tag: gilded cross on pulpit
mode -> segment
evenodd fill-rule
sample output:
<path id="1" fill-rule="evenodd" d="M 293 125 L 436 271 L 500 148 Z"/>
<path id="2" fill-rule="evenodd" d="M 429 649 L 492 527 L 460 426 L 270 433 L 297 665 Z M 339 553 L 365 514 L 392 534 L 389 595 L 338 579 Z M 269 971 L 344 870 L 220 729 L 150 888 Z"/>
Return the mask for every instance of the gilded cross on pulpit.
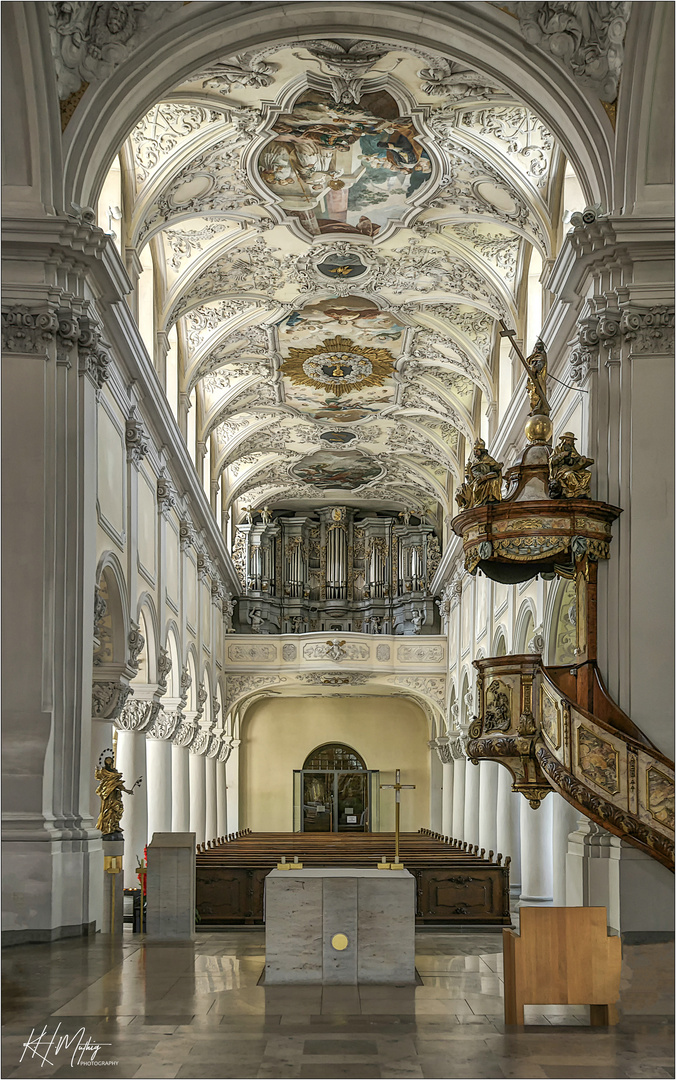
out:
<path id="1" fill-rule="evenodd" d="M 380 789 L 394 789 L 395 793 L 395 859 L 394 863 L 390 864 L 390 869 L 404 869 L 403 865 L 400 861 L 399 856 L 400 822 L 400 812 L 401 790 L 415 789 L 415 785 L 411 785 L 401 784 L 401 776 L 400 769 L 397 768 L 395 772 L 395 784 L 381 784 Z"/>

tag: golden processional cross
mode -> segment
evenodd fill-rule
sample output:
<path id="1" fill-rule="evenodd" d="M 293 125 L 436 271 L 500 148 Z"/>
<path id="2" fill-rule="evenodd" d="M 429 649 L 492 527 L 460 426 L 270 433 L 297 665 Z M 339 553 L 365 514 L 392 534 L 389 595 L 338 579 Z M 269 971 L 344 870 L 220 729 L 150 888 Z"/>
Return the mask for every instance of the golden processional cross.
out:
<path id="1" fill-rule="evenodd" d="M 400 782 L 401 778 L 400 769 L 397 768 L 395 772 L 395 784 L 380 784 L 381 789 L 395 789 L 395 862 L 389 865 L 391 869 L 403 869 L 403 864 L 400 863 L 399 856 L 400 822 L 400 812 L 401 790 L 415 789 L 415 785 L 405 785 Z"/>

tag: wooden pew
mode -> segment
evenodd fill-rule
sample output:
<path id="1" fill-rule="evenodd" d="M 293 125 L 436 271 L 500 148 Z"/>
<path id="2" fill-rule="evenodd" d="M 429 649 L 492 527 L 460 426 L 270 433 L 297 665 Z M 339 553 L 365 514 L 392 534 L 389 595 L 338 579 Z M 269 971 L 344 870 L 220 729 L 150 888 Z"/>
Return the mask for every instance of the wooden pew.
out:
<path id="1" fill-rule="evenodd" d="M 394 833 L 353 834 L 287 833 L 255 833 L 245 830 L 220 843 L 214 839 L 210 847 L 199 845 L 197 856 L 197 907 L 200 914 L 200 925 L 222 925 L 230 923 L 261 923 L 263 919 L 263 893 L 265 877 L 283 857 L 291 863 L 296 855 L 304 867 L 374 867 L 385 855 L 385 861 L 391 861 L 394 854 Z M 465 843 L 427 830 L 404 834 L 400 837 L 400 856 L 406 867 L 416 878 L 417 923 L 447 923 L 509 925 L 509 858 L 503 864 L 501 853 L 497 858 Z"/>

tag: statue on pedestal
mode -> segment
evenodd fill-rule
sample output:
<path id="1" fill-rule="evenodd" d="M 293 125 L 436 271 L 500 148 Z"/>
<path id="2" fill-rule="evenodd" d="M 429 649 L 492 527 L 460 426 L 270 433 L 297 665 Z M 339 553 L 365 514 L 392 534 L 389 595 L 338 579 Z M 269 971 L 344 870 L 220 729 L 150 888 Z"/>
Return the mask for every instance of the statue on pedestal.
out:
<path id="1" fill-rule="evenodd" d="M 475 442 L 472 454 L 466 463 L 465 481 L 461 486 L 455 497 L 460 509 L 469 509 L 502 500 L 502 463 L 496 461 L 486 450 L 484 440 L 479 438 Z"/>
<path id="2" fill-rule="evenodd" d="M 527 387 L 531 408 L 530 415 L 550 416 L 550 407 L 546 392 L 547 366 L 547 355 L 543 341 L 538 339 L 531 353 L 524 363 L 528 374 Z"/>
<path id="3" fill-rule="evenodd" d="M 121 793 L 132 794 L 135 787 L 142 782 L 140 777 L 130 790 L 125 788 L 122 774 L 114 767 L 114 759 L 110 754 L 104 758 L 103 766 L 99 765 L 95 772 L 95 778 L 100 781 L 95 793 L 101 798 L 101 807 L 99 816 L 96 823 L 96 828 L 101 831 L 103 839 L 112 840 L 118 840 L 123 838 L 120 822 L 124 809 Z"/>
<path id="4" fill-rule="evenodd" d="M 575 437 L 573 433 L 567 432 L 560 436 L 558 445 L 551 455 L 549 463 L 549 494 L 551 498 L 590 498 L 591 474 L 587 468 L 594 463 L 593 459 L 582 456 L 575 450 Z"/>

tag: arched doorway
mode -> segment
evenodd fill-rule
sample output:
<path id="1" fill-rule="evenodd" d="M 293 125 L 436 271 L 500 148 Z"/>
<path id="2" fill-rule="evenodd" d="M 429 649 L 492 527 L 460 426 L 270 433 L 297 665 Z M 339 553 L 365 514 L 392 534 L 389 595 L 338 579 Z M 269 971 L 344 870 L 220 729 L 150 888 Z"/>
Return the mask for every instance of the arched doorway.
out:
<path id="1" fill-rule="evenodd" d="M 294 771 L 294 831 L 311 832 L 368 832 L 377 830 L 377 813 L 379 790 L 379 771 L 367 769 L 365 760 L 357 751 L 343 743 L 329 742 L 316 747 L 305 759 L 302 769 Z"/>

